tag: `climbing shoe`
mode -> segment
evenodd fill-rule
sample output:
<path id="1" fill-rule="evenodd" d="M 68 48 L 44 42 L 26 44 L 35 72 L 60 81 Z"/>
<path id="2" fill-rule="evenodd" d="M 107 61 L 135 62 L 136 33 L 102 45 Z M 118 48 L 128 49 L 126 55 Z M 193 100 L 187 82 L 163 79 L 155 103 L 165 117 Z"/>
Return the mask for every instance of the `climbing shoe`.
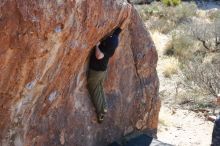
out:
<path id="1" fill-rule="evenodd" d="M 102 123 L 104 119 L 104 114 L 103 113 L 99 113 L 97 119 L 98 119 L 98 123 Z"/>
<path id="2" fill-rule="evenodd" d="M 108 113 L 107 112 L 107 108 L 104 108 L 103 111 L 104 114 Z"/>

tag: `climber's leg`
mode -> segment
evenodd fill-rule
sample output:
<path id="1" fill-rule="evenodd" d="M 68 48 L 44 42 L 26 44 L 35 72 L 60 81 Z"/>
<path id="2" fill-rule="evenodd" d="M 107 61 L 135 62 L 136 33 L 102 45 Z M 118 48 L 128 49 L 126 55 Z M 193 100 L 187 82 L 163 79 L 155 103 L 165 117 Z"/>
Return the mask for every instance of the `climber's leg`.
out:
<path id="1" fill-rule="evenodd" d="M 96 110 L 98 117 L 98 118 L 103 119 L 104 115 L 107 111 L 107 104 L 103 89 L 103 83 L 106 75 L 106 71 L 99 71 L 89 70 L 88 79 L 88 89 L 93 103 L 96 109 Z"/>
<path id="2" fill-rule="evenodd" d="M 106 78 L 106 70 L 104 76 L 103 74 L 103 79 L 101 81 L 100 89 L 101 87 L 100 91 L 103 99 L 103 104 L 101 105 L 102 107 L 102 111 L 103 113 L 107 113 L 107 102 L 103 87 L 105 78 Z"/>

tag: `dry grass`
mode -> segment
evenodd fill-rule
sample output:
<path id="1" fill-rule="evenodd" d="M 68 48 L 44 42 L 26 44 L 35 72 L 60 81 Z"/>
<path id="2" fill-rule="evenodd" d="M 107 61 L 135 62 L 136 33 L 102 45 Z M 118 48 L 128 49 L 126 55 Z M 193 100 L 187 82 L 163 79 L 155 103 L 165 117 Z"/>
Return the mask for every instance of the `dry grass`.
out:
<path id="1" fill-rule="evenodd" d="M 179 64 L 178 60 L 174 57 L 168 57 L 167 59 L 167 63 L 164 67 L 163 71 L 163 75 L 167 78 L 172 78 L 170 77 L 174 74 L 178 74 Z"/>

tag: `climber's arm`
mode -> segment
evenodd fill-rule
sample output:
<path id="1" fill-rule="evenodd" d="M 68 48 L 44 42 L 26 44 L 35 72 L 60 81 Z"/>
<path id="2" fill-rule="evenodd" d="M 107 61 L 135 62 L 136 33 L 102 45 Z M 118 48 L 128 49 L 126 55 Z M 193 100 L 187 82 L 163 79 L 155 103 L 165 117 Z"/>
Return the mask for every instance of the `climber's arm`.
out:
<path id="1" fill-rule="evenodd" d="M 103 58 L 104 56 L 104 54 L 100 51 L 99 46 L 100 43 L 99 42 L 96 46 L 96 51 L 95 55 L 96 53 L 96 58 L 99 60 Z"/>

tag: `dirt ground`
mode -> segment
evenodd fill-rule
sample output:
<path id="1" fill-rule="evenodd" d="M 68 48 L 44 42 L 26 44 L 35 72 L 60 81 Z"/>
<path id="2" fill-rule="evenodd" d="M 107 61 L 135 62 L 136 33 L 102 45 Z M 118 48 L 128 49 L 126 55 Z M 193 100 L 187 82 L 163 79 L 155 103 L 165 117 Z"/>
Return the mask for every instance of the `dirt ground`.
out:
<path id="1" fill-rule="evenodd" d="M 214 124 L 211 122 L 206 120 L 203 114 L 192 112 L 194 111 L 185 110 L 173 104 L 175 95 L 175 90 L 176 84 L 179 79 L 179 74 L 175 75 L 170 78 L 165 78 L 163 74 L 164 68 L 169 61 L 169 59 L 164 56 L 163 53 L 164 48 L 169 40 L 169 37 L 155 32 L 152 36 L 154 41 L 157 48 L 158 53 L 159 57 L 157 70 L 160 81 L 160 93 L 163 96 L 162 101 L 162 106 L 160 112 L 159 122 L 158 135 L 158 139 L 166 143 L 172 144 L 176 146 L 209 146 L 211 142 L 212 129 Z"/>
<path id="2" fill-rule="evenodd" d="M 213 124 L 212 122 L 208 121 L 201 115 L 191 111 L 179 109 L 174 110 L 169 108 L 165 105 L 162 105 L 160 115 L 160 121 L 158 135 L 158 139 L 166 143 L 172 144 L 176 146 L 209 146 L 211 142 L 211 139 Z"/>

